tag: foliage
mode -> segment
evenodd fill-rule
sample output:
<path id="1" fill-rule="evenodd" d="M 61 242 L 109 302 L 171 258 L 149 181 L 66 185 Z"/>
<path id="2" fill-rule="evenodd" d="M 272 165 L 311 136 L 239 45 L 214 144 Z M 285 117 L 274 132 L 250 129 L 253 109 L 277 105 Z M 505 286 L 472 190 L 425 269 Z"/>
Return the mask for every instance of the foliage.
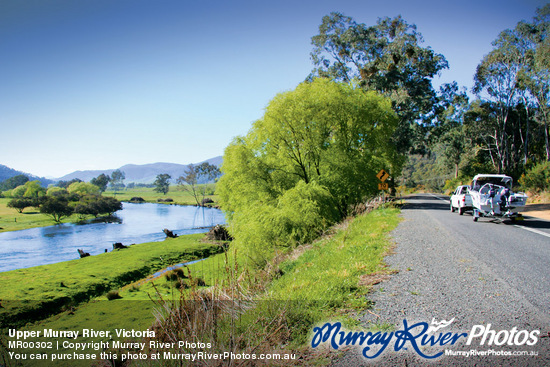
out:
<path id="1" fill-rule="evenodd" d="M 550 161 L 546 161 L 535 166 L 529 170 L 520 178 L 519 182 L 524 189 L 537 193 L 544 191 L 550 191 Z"/>
<path id="2" fill-rule="evenodd" d="M 10 196 L 16 198 L 22 198 L 24 195 L 27 189 L 24 185 L 19 185 L 21 186 L 18 186 L 12 190 L 11 191 Z"/>
<path id="3" fill-rule="evenodd" d="M 403 169 L 403 174 L 400 179 L 401 185 L 409 189 L 425 190 L 439 192 L 443 186 L 446 179 L 451 178 L 451 174 L 442 169 L 437 163 L 437 157 L 435 153 L 430 156 L 410 155 Z"/>
<path id="4" fill-rule="evenodd" d="M 5 192 L 6 197 L 21 198 L 32 198 L 36 199 L 46 194 L 46 189 L 42 187 L 40 181 L 36 180 L 34 181 L 28 181 L 21 185 L 20 185 L 13 189 Z"/>
<path id="5" fill-rule="evenodd" d="M 363 88 L 380 92 L 391 99 L 393 107 L 399 118 L 400 123 L 394 134 L 394 140 L 401 152 L 414 151 L 425 152 L 425 127 L 417 123 L 430 114 L 436 101 L 436 96 L 430 81 L 441 71 L 449 66 L 443 55 L 435 53 L 432 49 L 421 47 L 422 37 L 414 25 L 409 24 L 399 16 L 394 18 L 380 18 L 374 26 L 356 23 L 352 18 L 334 12 L 324 17 L 319 29 L 319 34 L 311 38 L 314 49 L 311 54 L 314 64 L 318 67 L 313 71 L 312 76 L 321 76 L 349 82 L 358 79 Z"/>
<path id="6" fill-rule="evenodd" d="M 26 188 L 26 190 L 24 194 L 24 197 L 33 198 L 37 198 L 45 195 L 46 193 L 46 189 L 42 187 L 40 181 L 36 180 L 34 181 L 29 181 L 24 184 Z"/>
<path id="7" fill-rule="evenodd" d="M 20 213 L 22 213 L 25 208 L 29 207 L 34 206 L 32 200 L 31 200 L 27 198 L 16 198 L 11 200 L 7 203 L 7 207 L 15 209 Z"/>
<path id="8" fill-rule="evenodd" d="M 156 192 L 163 193 L 165 196 L 169 189 L 169 181 L 171 177 L 169 174 L 157 174 L 155 182 L 154 180 L 155 190 Z"/>
<path id="9" fill-rule="evenodd" d="M 207 194 L 207 187 L 206 183 L 214 181 L 221 175 L 220 171 L 218 167 L 207 162 L 205 162 L 197 166 L 191 164 L 187 168 L 185 174 L 177 179 L 177 184 L 185 190 L 190 191 L 195 199 L 197 205 L 201 206 Z"/>
<path id="10" fill-rule="evenodd" d="M 23 185 L 27 182 L 29 181 L 29 177 L 25 175 L 17 175 L 0 182 L 0 191 L 4 191 L 11 190 L 19 186 Z"/>
<path id="11" fill-rule="evenodd" d="M 114 197 L 105 197 L 100 195 L 94 194 L 88 194 L 82 196 L 76 204 L 75 202 L 74 211 L 76 214 L 85 215 L 92 215 L 97 218 L 100 215 L 106 215 L 111 216 L 117 211 L 122 209 L 122 203 Z"/>
<path id="12" fill-rule="evenodd" d="M 61 181 L 57 182 L 56 186 L 62 188 L 67 188 L 72 184 L 76 182 L 84 182 L 78 178 L 75 178 L 69 181 Z"/>
<path id="13" fill-rule="evenodd" d="M 389 100 L 373 92 L 366 92 L 354 85 L 334 82 L 326 79 L 317 79 L 311 82 L 300 84 L 295 90 L 279 94 L 270 102 L 262 119 L 255 122 L 247 137 L 236 138 L 226 149 L 222 169 L 224 174 L 218 183 L 217 191 L 220 197 L 220 202 L 230 221 L 230 229 L 239 246 L 252 256 L 259 256 L 258 265 L 277 247 L 287 247 L 310 240 L 327 226 L 346 215 L 350 206 L 369 196 L 377 193 L 376 174 L 382 167 L 393 175 L 399 175 L 402 160 L 389 140 L 397 122 Z"/>
<path id="14" fill-rule="evenodd" d="M 550 30 L 550 4 L 546 4 L 545 6 L 537 10 L 536 15 L 532 23 L 520 22 L 512 32 L 515 38 L 515 45 L 524 56 L 522 69 L 518 79 L 518 83 L 528 94 L 530 102 L 536 107 L 533 112 L 536 123 L 543 129 L 542 134 L 544 141 L 544 155 L 547 161 L 550 160 L 550 133 L 549 129 L 550 117 L 550 42 L 549 34 Z M 523 98 L 527 102 L 524 94 Z"/>
<path id="15" fill-rule="evenodd" d="M 97 195 L 100 193 L 100 189 L 98 186 L 91 184 L 93 183 L 81 182 L 76 182 L 71 184 L 71 185 L 67 187 L 67 191 L 70 193 L 75 193 L 79 195 L 86 195 L 93 194 Z"/>
<path id="16" fill-rule="evenodd" d="M 550 142 L 548 124 L 550 113 L 550 50 L 548 33 L 550 29 L 550 4 L 538 10 L 532 22 L 520 21 L 514 29 L 507 29 L 500 33 L 493 43 L 493 48 L 481 61 L 476 70 L 474 91 L 478 98 L 469 103 L 465 93 L 459 92 L 456 83 L 445 85 L 441 88 L 433 115 L 427 116 L 432 119 L 426 139 L 430 149 L 429 156 L 435 156 L 433 177 L 414 173 L 426 182 L 438 176 L 470 177 L 479 173 L 505 173 L 517 179 L 536 162 L 550 159 Z"/>
<path id="17" fill-rule="evenodd" d="M 67 189 L 61 187 L 55 186 L 51 186 L 53 187 L 48 188 L 46 194 L 48 196 L 52 196 L 67 195 L 68 193 Z"/>
<path id="18" fill-rule="evenodd" d="M 307 184 L 303 181 L 299 181 L 294 188 L 289 189 L 274 202 L 255 206 L 248 206 L 235 214 L 231 223 L 231 232 L 238 236 L 236 247 L 250 260 L 252 265 L 261 268 L 270 260 L 275 250 L 283 250 L 294 247 L 299 244 L 309 242 L 319 236 L 323 230 L 340 218 L 339 214 L 335 209 L 333 198 L 326 189 L 315 182 Z"/>
<path id="19" fill-rule="evenodd" d="M 69 206 L 69 202 L 66 196 L 48 196 L 43 202 L 40 206 L 40 212 L 47 215 L 51 216 L 53 220 L 57 223 L 61 223 L 61 219 L 64 217 L 67 217 L 73 214 L 73 209 Z"/>
<path id="20" fill-rule="evenodd" d="M 90 183 L 98 187 L 100 191 L 100 192 L 104 192 L 106 189 L 111 179 L 109 176 L 102 173 L 98 177 L 94 178 L 90 181 Z"/>

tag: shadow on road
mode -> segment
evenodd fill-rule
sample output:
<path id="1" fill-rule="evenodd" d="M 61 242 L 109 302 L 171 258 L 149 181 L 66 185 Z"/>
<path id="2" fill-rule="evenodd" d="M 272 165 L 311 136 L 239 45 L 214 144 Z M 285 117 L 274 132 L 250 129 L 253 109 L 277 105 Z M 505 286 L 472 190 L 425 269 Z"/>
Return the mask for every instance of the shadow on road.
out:
<path id="1" fill-rule="evenodd" d="M 550 229 L 550 222 L 548 221 L 537 219 L 531 218 L 521 221 L 515 221 L 517 222 L 507 221 L 504 223 L 508 224 L 513 224 L 530 228 L 537 229 Z"/>
<path id="2" fill-rule="evenodd" d="M 403 209 L 409 209 L 416 210 L 414 209 L 427 210 L 449 210 L 449 204 L 433 196 L 415 195 L 411 195 L 403 198 L 407 202 L 403 205 Z"/>

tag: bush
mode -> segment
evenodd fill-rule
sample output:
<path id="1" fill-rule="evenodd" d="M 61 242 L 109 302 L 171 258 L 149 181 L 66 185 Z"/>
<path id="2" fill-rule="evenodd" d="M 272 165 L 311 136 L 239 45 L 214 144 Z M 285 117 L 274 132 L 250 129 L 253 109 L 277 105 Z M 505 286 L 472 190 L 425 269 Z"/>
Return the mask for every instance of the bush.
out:
<path id="1" fill-rule="evenodd" d="M 121 299 L 122 298 L 119 294 L 118 290 L 111 290 L 106 294 L 106 298 L 109 300 Z"/>
<path id="2" fill-rule="evenodd" d="M 326 228 L 339 219 L 339 214 L 331 196 L 326 189 L 314 182 L 307 184 L 301 180 L 295 187 L 285 192 L 274 205 L 260 204 L 248 207 L 240 213 L 234 214 L 231 230 L 240 234 L 236 239 L 236 246 L 253 261 L 255 266 L 263 267 L 277 249 L 288 249 L 300 244 L 310 242 L 315 238 Z"/>
<path id="3" fill-rule="evenodd" d="M 535 165 L 535 166 L 522 175 L 519 181 L 523 189 L 537 193 L 543 191 L 550 191 L 550 161 L 546 161 L 546 162 Z"/>
<path id="4" fill-rule="evenodd" d="M 166 281 L 177 281 L 178 279 L 182 279 L 186 278 L 186 277 L 182 268 L 178 268 L 176 269 L 175 269 L 166 273 L 165 276 Z"/>

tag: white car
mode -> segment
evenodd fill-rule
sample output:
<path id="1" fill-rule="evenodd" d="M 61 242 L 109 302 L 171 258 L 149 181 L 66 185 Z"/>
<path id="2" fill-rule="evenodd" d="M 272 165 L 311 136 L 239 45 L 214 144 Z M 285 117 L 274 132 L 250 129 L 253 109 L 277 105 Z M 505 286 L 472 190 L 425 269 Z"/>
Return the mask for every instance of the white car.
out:
<path id="1" fill-rule="evenodd" d="M 465 211 L 473 209 L 472 199 L 469 193 L 469 185 L 461 185 L 456 188 L 451 197 L 450 202 L 450 209 L 453 213 L 456 209 L 460 215 L 463 215 Z"/>
<path id="2" fill-rule="evenodd" d="M 522 192 L 514 193 L 512 190 L 512 177 L 501 174 L 478 174 L 473 179 L 471 188 L 469 192 L 471 196 L 473 205 L 473 220 L 476 221 L 481 217 L 504 218 L 509 218 L 513 221 L 522 217 L 520 213 L 526 207 L 527 195 Z"/>

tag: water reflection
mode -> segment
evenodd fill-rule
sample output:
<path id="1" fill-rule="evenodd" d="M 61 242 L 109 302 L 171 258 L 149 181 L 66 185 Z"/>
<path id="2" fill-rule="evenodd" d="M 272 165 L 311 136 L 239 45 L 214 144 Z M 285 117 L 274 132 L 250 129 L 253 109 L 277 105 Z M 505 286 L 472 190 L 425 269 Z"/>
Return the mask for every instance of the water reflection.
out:
<path id="1" fill-rule="evenodd" d="M 170 212 L 169 205 L 163 204 L 161 205 L 157 205 L 157 214 L 160 216 L 165 216 L 169 215 Z"/>
<path id="2" fill-rule="evenodd" d="M 139 243 L 164 240 L 165 236 L 162 231 L 165 227 L 179 235 L 204 232 L 211 226 L 224 223 L 225 219 L 222 212 L 218 209 L 189 206 L 183 206 L 145 203 L 141 204 L 124 203 L 124 209 L 118 212 L 117 216 L 104 219 L 93 220 L 86 224 L 64 224 L 12 232 L 0 233 L 0 271 L 4 271 L 64 261 L 78 258 L 77 249 L 82 249 L 92 255 L 102 253 L 107 249 L 112 250 L 112 243 L 119 242 L 126 244 Z"/>

